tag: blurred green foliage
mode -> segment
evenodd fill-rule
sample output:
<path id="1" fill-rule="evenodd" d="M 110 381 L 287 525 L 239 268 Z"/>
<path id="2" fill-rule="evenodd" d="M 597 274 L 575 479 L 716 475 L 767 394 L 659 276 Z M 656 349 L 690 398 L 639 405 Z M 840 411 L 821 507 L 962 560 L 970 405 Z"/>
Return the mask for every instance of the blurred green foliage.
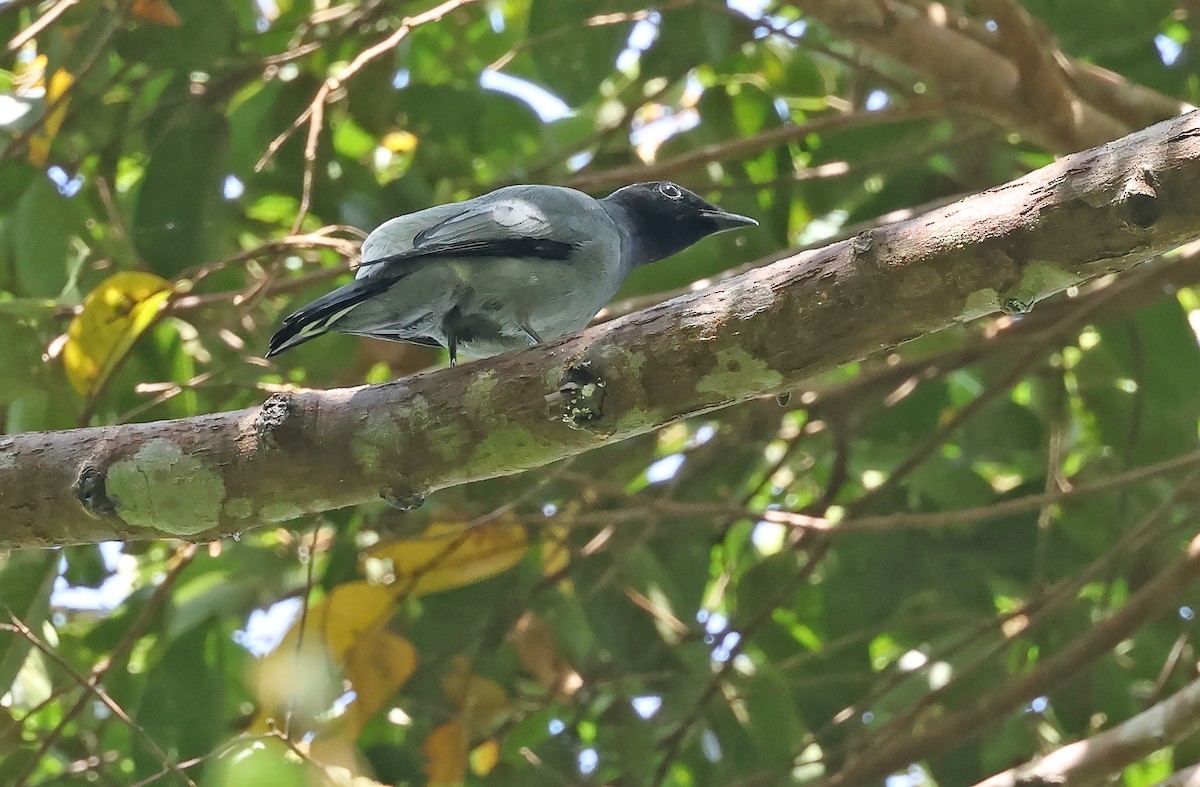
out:
<path id="1" fill-rule="evenodd" d="M 1013 386 L 1003 381 L 1021 354 L 1008 349 L 897 381 L 878 362 L 855 363 L 813 383 L 820 399 L 753 403 L 593 452 L 542 472 L 445 491 L 409 518 L 375 505 L 331 513 L 192 552 L 165 541 L 0 557 L 0 602 L 75 672 L 9 631 L 0 644 L 0 784 L 204 784 L 299 784 L 316 772 L 256 720 L 261 696 L 255 657 L 283 635 L 311 584 L 317 597 L 363 577 L 362 548 L 431 522 L 462 523 L 512 502 L 531 545 L 514 569 L 439 594 L 398 594 L 381 624 L 416 647 L 418 672 L 353 736 L 340 735 L 337 710 L 297 716 L 289 731 L 330 780 L 357 775 L 390 784 L 424 784 L 433 763 L 459 762 L 464 780 L 481 784 L 783 784 L 813 779 L 1025 674 L 1107 615 L 1178 555 L 1196 520 L 1180 472 L 988 521 L 811 539 L 757 518 L 768 509 L 824 515 L 938 514 L 1100 481 L 1116 473 L 1198 450 L 1200 293 L 1189 287 L 1156 292 L 1142 309 L 1114 310 L 1050 342 Z M 280 315 L 345 278 L 356 236 L 390 217 L 513 182 L 601 182 L 605 171 L 721 146 L 709 161 L 671 175 L 729 209 L 761 218 L 760 232 L 715 238 L 632 277 L 624 296 L 667 291 L 785 248 L 834 236 L 881 215 L 997 185 L 1051 159 L 1007 129 L 957 110 L 907 112 L 939 87 L 856 49 L 782 2 L 517 0 L 461 3 L 411 32 L 336 87 L 311 138 L 306 112 L 321 86 L 430 3 L 169 0 L 181 24 L 158 24 L 145 3 L 78 3 L 0 61 L 0 289 L 0 419 L 8 433 L 177 417 L 250 406 L 284 385 L 327 387 L 384 381 L 440 361 L 427 350 L 331 335 L 267 364 L 259 356 Z M 1134 715 L 1194 676 L 1195 590 L 1030 706 L 1000 708 L 992 726 L 915 765 L 915 783 L 967 784 Z M 1200 98 L 1190 47 L 1196 21 L 1169 0 L 1024 0 L 1067 54 L 1184 101 Z M 176 296 L 98 389 L 80 395 L 68 382 L 58 342 L 87 294 L 116 272 L 138 270 L 171 280 Z M 46 105 L 38 91 L 58 69 L 74 77 L 45 164 L 33 165 L 27 144 Z M 1194 737 L 1129 767 L 1122 783 L 1147 786 L 1200 757 Z M 918 338 L 898 349 L 895 362 L 946 357 L 976 341 L 983 324 Z M 457 656 L 471 664 L 479 696 L 503 694 L 502 711 L 480 719 L 444 683 Z M 0 40 L 12 40 L 54 3 L 0 2 Z M 889 481 L 931 434 L 970 404 L 975 410 L 919 463 Z M 110 660 L 102 685 L 127 720 L 79 687 L 78 680 Z M 549 631 L 536 647 L 510 632 L 528 611 Z M 825 128 L 755 145 L 761 133 L 832 118 Z M 310 199 L 303 191 L 307 139 L 315 140 Z M 575 671 L 581 683 L 569 692 L 544 678 Z M 431 732 L 465 728 L 461 752 Z M 569 564 L 554 557 L 556 539 L 569 548 Z M 269 145 L 298 123 L 260 167 Z"/>

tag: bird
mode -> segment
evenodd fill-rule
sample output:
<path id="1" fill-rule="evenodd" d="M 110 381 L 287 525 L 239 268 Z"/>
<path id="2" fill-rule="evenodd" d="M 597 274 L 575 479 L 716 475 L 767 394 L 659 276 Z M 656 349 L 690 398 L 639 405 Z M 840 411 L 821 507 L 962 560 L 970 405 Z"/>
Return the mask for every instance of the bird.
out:
<path id="1" fill-rule="evenodd" d="M 289 314 L 269 341 L 268 359 L 330 331 L 448 349 L 450 366 L 455 366 L 460 352 L 478 359 L 551 340 L 582 329 L 611 300 L 629 273 L 638 267 L 670 257 L 712 234 L 757 225 L 753 218 L 725 211 L 671 181 L 628 184 L 600 200 L 573 188 L 550 185 L 517 185 L 503 187 L 473 199 L 432 207 L 388 220 L 369 234 L 362 245 L 362 261 L 353 280 Z"/>

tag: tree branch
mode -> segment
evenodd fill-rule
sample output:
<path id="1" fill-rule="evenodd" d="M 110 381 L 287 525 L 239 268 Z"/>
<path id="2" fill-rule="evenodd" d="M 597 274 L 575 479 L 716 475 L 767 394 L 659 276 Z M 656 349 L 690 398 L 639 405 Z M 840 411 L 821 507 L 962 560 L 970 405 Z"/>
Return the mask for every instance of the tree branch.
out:
<path id="1" fill-rule="evenodd" d="M 946 95 L 1006 128 L 1014 129 L 1051 151 L 1068 152 L 1107 142 L 1143 125 L 1193 108 L 1147 89 L 1136 89 L 1113 73 L 1083 65 L 1063 56 L 1053 72 L 1029 43 L 1032 21 L 1020 8 L 1000 0 L 987 0 L 988 9 L 1000 12 L 995 22 L 1005 30 L 1002 39 L 994 43 L 966 30 L 966 20 L 942 4 L 931 4 L 923 10 L 892 0 L 788 0 L 789 4 L 814 17 L 840 36 L 903 64 L 936 83 Z M 996 44 L 1010 44 L 1014 60 L 997 51 Z"/>
<path id="2" fill-rule="evenodd" d="M 975 787 L 1016 787 L 1033 784 L 1075 785 L 1092 784 L 1161 748 L 1200 730 L 1200 679 L 1196 679 L 1171 697 L 1156 704 L 1139 714 L 1103 732 L 1067 745 L 1025 764 L 995 775 L 979 783 Z"/>
<path id="3" fill-rule="evenodd" d="M 1126 604 L 1055 654 L 1040 661 L 1036 668 L 958 711 L 945 713 L 929 724 L 915 727 L 912 733 L 889 741 L 879 742 L 861 756 L 852 759 L 839 771 L 818 784 L 828 787 L 874 783 L 914 761 L 933 757 L 997 721 L 1014 708 L 1082 673 L 1082 668 L 1105 653 L 1148 621 L 1159 616 L 1178 603 L 1178 597 L 1200 577 L 1200 536 L 1196 536 L 1187 547 L 1184 556 L 1168 566 L 1132 594 Z"/>
<path id="4" fill-rule="evenodd" d="M 769 265 L 549 344 L 383 385 L 272 396 L 262 407 L 163 422 L 0 437 L 0 542 L 13 547 L 161 537 L 211 539 L 303 515 L 384 498 L 399 504 L 415 502 L 431 490 L 522 471 L 751 398 L 797 387 L 805 379 L 919 335 L 1017 303 L 1024 305 L 1095 275 L 1124 269 L 1200 235 L 1200 113 L 1192 113 L 1062 160 L 1018 180 L 923 215 Z"/>
<path id="5" fill-rule="evenodd" d="M 1156 787 L 1200 787 L 1200 764 L 1196 764 L 1174 773 L 1166 779 L 1158 784 Z"/>

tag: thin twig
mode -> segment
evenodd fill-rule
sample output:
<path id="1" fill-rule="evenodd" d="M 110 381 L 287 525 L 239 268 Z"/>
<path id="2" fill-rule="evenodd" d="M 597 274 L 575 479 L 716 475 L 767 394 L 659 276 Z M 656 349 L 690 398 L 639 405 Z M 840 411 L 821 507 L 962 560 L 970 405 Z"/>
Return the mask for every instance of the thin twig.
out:
<path id="1" fill-rule="evenodd" d="M 307 121 L 309 126 L 305 145 L 303 178 L 300 205 L 293 227 L 293 233 L 298 233 L 311 202 L 311 192 L 315 174 L 317 148 L 324 121 L 324 107 L 341 88 L 365 66 L 382 55 L 394 49 L 416 27 L 437 21 L 456 9 L 481 0 L 447 0 L 422 13 L 403 19 L 399 27 L 385 39 L 363 50 L 340 73 L 327 77 L 307 107 L 285 131 L 272 140 L 264 154 L 255 165 L 255 171 L 260 171 L 297 129 Z"/>
<path id="2" fill-rule="evenodd" d="M 190 544 L 178 551 L 178 561 L 162 580 L 121 639 L 108 655 L 94 666 L 87 680 L 89 686 L 99 685 L 112 666 L 122 660 L 134 646 L 168 596 L 168 592 L 188 565 L 192 562 L 196 553 L 196 545 Z M 38 750 L 13 782 L 17 787 L 27 784 L 37 765 L 63 733 L 70 722 L 87 707 L 89 700 L 85 693 L 62 717 L 54 728 L 40 740 Z"/>
<path id="3" fill-rule="evenodd" d="M 7 44 L 7 48 L 11 53 L 19 50 L 27 43 L 37 36 L 71 7 L 78 4 L 80 0 L 59 0 L 54 5 L 28 27 L 16 34 Z"/>
<path id="4" fill-rule="evenodd" d="M 0 630 L 12 632 L 22 637 L 58 666 L 81 687 L 88 693 L 95 696 L 113 715 L 124 723 L 141 738 L 149 751 L 171 772 L 176 773 L 189 787 L 196 787 L 196 783 L 176 766 L 172 764 L 169 756 L 147 732 L 144 728 L 131 718 L 119 704 L 114 701 L 111 697 L 93 676 L 85 677 L 78 672 L 54 649 L 45 644 L 24 622 L 10 613 L 10 624 L 0 624 Z"/>

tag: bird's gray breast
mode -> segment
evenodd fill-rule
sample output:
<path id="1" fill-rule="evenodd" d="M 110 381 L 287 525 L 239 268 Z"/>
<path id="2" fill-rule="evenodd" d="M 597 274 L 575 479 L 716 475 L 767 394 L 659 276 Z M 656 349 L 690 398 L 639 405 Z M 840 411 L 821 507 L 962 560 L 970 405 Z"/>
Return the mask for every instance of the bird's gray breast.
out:
<path id="1" fill-rule="evenodd" d="M 525 346 L 530 343 L 531 334 L 543 340 L 550 340 L 583 328 L 615 293 L 620 284 L 618 253 L 594 240 L 580 246 L 568 261 L 503 258 L 454 265 L 453 297 L 447 302 L 446 316 L 456 329 L 460 343 L 465 353 L 482 357 Z"/>
<path id="2" fill-rule="evenodd" d="M 577 191 L 552 187 L 509 187 L 477 200 L 431 208 L 391 220 L 373 231 L 363 245 L 363 260 L 356 278 L 402 274 L 386 292 L 370 299 L 339 320 L 337 330 L 396 339 L 446 344 L 451 331 L 465 354 L 482 357 L 526 346 L 534 335 L 546 341 L 580 329 L 614 296 L 624 277 L 621 233 L 596 201 Z M 448 255 L 386 261 L 430 243 L 525 238 L 551 241 L 571 250 L 566 258 L 539 256 Z"/>
<path id="3" fill-rule="evenodd" d="M 363 303 L 339 322 L 338 330 L 401 340 L 431 341 L 447 347 L 449 329 L 454 332 L 462 352 L 478 358 L 528 346 L 531 334 L 545 341 L 582 329 L 612 297 L 622 282 L 619 247 L 596 241 L 584 241 L 567 261 L 528 258 L 504 258 L 437 259 L 425 261 L 384 293 Z"/>

